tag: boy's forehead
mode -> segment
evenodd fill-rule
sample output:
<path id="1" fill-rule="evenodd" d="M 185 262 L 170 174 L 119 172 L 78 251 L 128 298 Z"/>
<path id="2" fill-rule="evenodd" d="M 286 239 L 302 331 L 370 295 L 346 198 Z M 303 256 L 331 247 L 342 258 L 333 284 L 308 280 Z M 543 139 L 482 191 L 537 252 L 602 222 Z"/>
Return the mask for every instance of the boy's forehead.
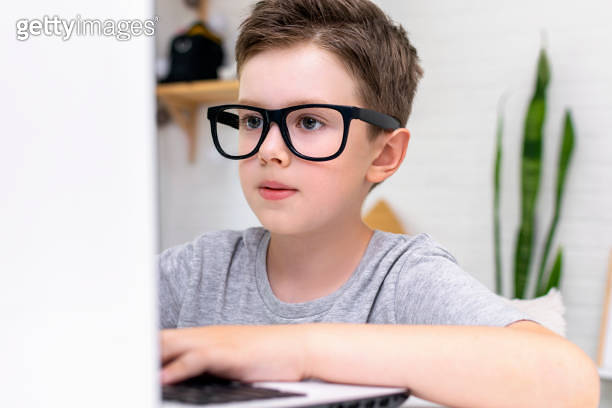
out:
<path id="1" fill-rule="evenodd" d="M 358 105 L 357 88 L 353 78 L 339 58 L 334 54 L 311 43 L 282 48 L 278 48 L 262 51 L 249 58 L 242 67 L 240 78 L 239 102 L 271 109 L 306 103 L 324 103 L 346 105 Z"/>

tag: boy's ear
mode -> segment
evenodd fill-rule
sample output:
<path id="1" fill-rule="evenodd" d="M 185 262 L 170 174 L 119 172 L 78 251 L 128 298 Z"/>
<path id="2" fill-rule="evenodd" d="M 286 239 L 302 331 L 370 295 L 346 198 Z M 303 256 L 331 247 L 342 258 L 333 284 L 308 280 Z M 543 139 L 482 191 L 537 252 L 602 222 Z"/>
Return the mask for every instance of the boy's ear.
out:
<path id="1" fill-rule="evenodd" d="M 371 165 L 366 174 L 366 179 L 373 183 L 377 183 L 381 182 L 392 175 L 399 167 L 404 159 L 410 138 L 410 132 L 405 128 L 399 128 L 392 132 L 379 137 L 374 143 L 375 148 L 373 150 L 374 154 Z"/>

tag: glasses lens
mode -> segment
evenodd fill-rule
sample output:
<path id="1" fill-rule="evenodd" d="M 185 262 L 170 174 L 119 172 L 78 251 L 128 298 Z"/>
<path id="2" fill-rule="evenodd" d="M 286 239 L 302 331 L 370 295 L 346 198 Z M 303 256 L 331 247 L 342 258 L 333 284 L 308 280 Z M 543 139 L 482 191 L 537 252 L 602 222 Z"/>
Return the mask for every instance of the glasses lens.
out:
<path id="1" fill-rule="evenodd" d="M 241 156 L 251 153 L 255 148 L 260 138 L 264 125 L 264 120 L 262 114 L 256 111 L 245 109 L 232 108 L 220 111 L 217 115 L 217 137 L 222 150 L 227 154 L 233 156 Z"/>
<path id="2" fill-rule="evenodd" d="M 307 108 L 291 111 L 286 118 L 286 122 L 292 144 L 297 151 L 303 155 L 315 158 L 323 158 L 333 155 L 339 151 L 342 142 L 344 127 L 343 118 L 341 113 L 335 109 L 318 107 L 320 108 Z"/>

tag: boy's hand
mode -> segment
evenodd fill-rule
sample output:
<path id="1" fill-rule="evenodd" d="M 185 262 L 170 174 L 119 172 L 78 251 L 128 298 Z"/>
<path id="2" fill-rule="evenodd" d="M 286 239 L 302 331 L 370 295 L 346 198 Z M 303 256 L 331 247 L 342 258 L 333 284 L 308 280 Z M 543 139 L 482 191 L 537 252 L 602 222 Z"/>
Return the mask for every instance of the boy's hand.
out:
<path id="1" fill-rule="evenodd" d="M 163 366 L 161 380 L 163 385 L 178 382 L 205 372 L 223 377 L 247 382 L 262 381 L 299 381 L 306 377 L 306 368 L 305 325 L 273 325 L 269 326 L 210 326 L 162 330 L 160 334 L 161 344 L 161 357 Z"/>

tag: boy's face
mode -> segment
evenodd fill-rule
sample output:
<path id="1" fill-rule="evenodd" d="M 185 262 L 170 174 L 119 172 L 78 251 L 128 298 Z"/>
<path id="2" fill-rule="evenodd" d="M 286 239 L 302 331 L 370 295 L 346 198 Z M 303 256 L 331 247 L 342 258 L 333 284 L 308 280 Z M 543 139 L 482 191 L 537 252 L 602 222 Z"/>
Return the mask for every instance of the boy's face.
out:
<path id="1" fill-rule="evenodd" d="M 264 227 L 272 232 L 280 234 L 297 234 L 324 228 L 331 228 L 361 221 L 361 205 L 372 183 L 366 180 L 366 172 L 375 158 L 374 145 L 367 140 L 367 124 L 359 120 L 352 120 L 350 126 L 346 148 L 339 157 L 328 161 L 319 162 L 304 160 L 294 155 L 285 144 L 277 124 L 273 122 L 265 140 L 256 155 L 239 161 L 239 171 L 241 184 L 246 200 Z M 301 44 L 289 48 L 264 51 L 254 55 L 243 65 L 240 78 L 239 103 L 270 109 L 277 109 L 299 104 L 318 103 L 358 106 L 363 106 L 357 95 L 357 87 L 352 77 L 335 55 L 312 44 Z M 260 190 L 261 183 L 268 180 L 276 181 L 297 190 L 290 196 L 277 200 L 266 199 Z"/>

